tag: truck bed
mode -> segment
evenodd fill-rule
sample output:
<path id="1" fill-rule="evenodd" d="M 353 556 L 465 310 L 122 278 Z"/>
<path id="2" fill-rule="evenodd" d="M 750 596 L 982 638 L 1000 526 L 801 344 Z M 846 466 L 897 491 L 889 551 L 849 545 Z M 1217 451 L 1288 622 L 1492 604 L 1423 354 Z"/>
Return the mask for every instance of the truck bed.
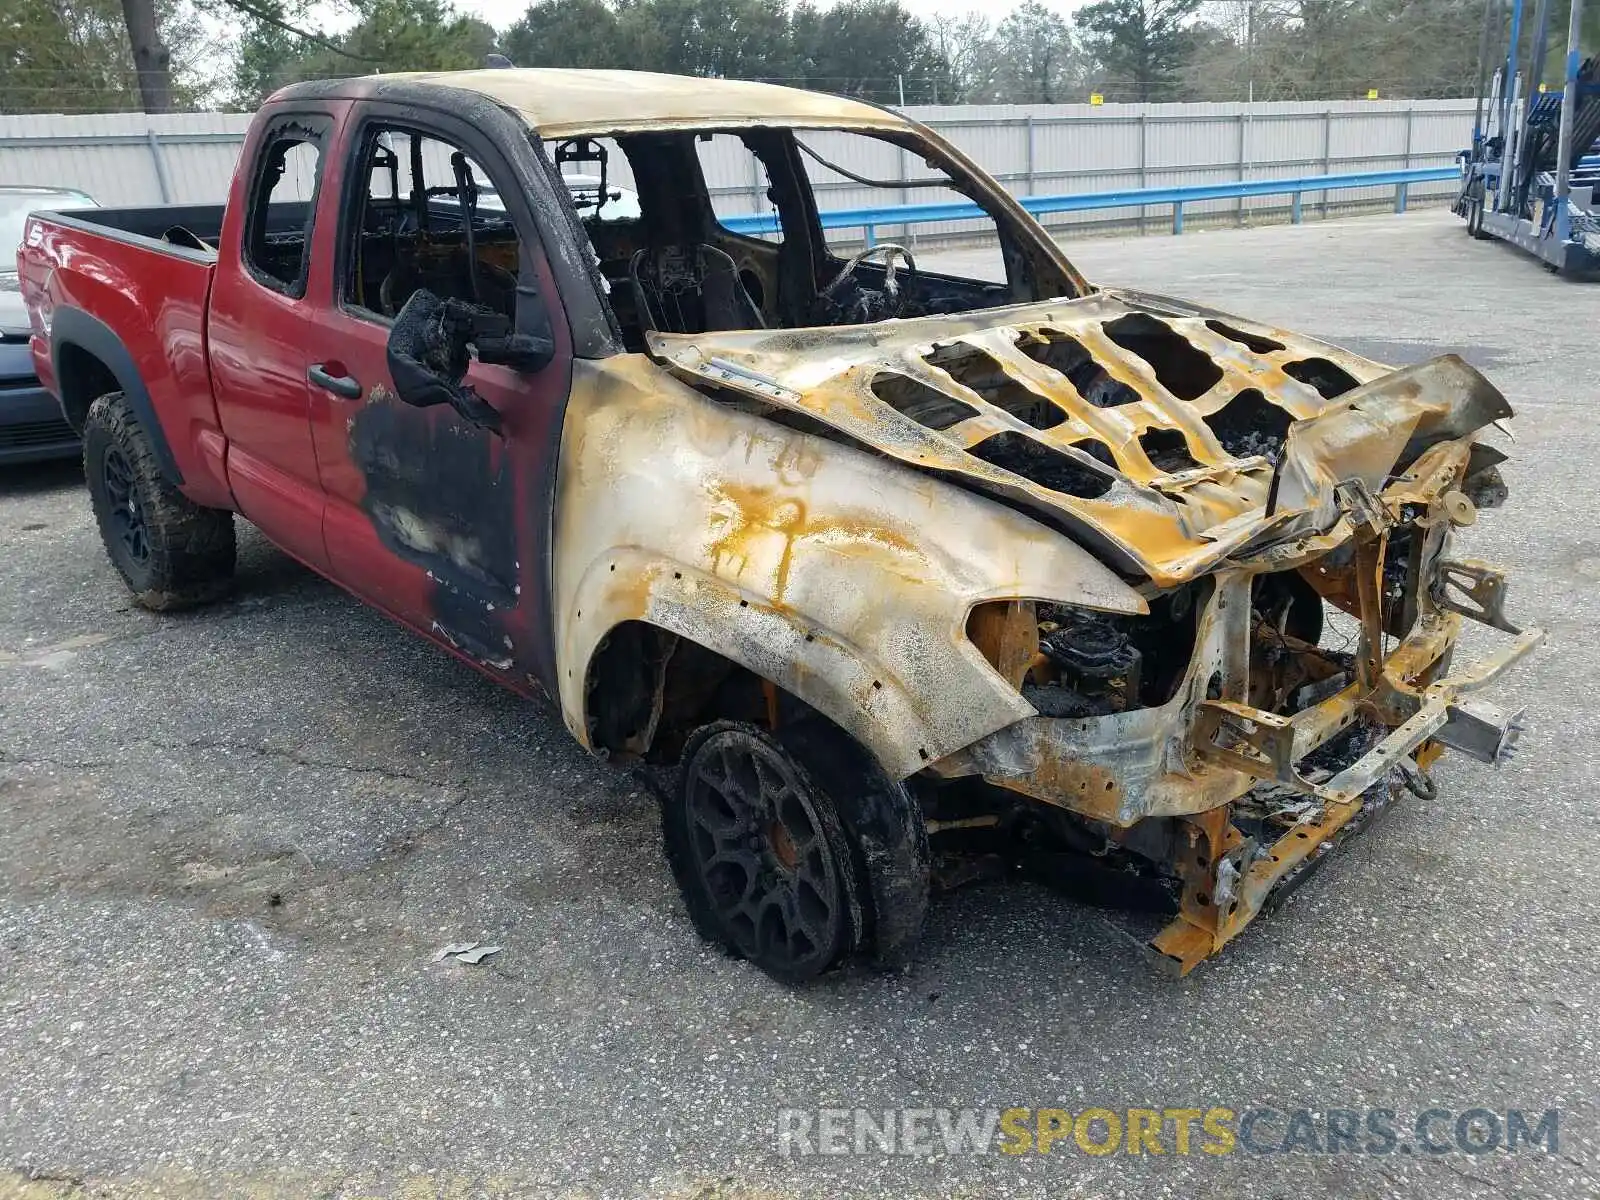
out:
<path id="1" fill-rule="evenodd" d="M 179 244 L 172 235 L 175 230 L 186 230 L 213 252 L 221 229 L 224 205 L 169 205 L 142 207 L 108 208 L 78 211 L 68 214 L 51 214 L 51 219 L 63 223 L 74 222 L 99 227 L 103 231 L 123 234 L 170 244 Z"/>
<path id="2" fill-rule="evenodd" d="M 69 213 L 39 213 L 63 227 L 89 229 L 104 235 L 154 248 L 171 247 L 214 256 L 223 221 L 225 206 L 219 205 L 168 205 L 75 210 Z M 296 242 L 302 239 L 306 216 L 305 204 L 273 204 L 269 210 L 267 227 L 269 236 L 274 242 Z"/>
<path id="3" fill-rule="evenodd" d="M 197 499 L 215 505 L 229 500 L 220 458 L 220 429 L 212 398 L 206 350 L 206 315 L 222 220 L 223 206 L 165 206 L 34 213 L 19 257 L 24 295 L 50 293 L 54 337 L 33 336 L 30 349 L 41 384 L 60 400 L 65 420 L 80 433 L 93 397 L 112 390 L 121 390 L 148 427 L 163 430 L 155 451 L 164 471 Z"/>

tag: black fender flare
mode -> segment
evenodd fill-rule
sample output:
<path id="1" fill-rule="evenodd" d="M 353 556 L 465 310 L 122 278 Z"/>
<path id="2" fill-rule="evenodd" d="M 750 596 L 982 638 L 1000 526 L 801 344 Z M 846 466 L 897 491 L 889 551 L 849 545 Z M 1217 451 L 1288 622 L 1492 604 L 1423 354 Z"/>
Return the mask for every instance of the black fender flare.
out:
<path id="1" fill-rule="evenodd" d="M 74 347 L 92 356 L 104 365 L 113 376 L 150 443 L 163 475 L 175 486 L 182 486 L 183 479 L 147 389 L 131 355 L 117 334 L 102 321 L 81 309 L 64 305 L 52 313 L 50 353 L 57 386 L 57 398 L 67 418 L 81 435 L 82 419 L 74 421 L 65 401 L 61 355 L 64 347 Z"/>

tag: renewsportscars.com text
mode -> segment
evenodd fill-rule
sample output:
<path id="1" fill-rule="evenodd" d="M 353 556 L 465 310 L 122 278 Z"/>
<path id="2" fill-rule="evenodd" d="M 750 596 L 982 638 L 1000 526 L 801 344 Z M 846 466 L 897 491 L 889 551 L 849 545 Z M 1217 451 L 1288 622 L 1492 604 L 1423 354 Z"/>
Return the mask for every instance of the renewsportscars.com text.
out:
<path id="1" fill-rule="evenodd" d="M 1555 1153 L 1559 1150 L 1560 1113 L 1557 1109 L 1430 1108 L 1410 1113 L 1384 1108 L 1272 1109 L 1215 1106 L 1150 1108 L 1058 1107 L 869 1109 L 863 1108 L 779 1109 L 775 1131 L 780 1154 L 793 1157 L 897 1154 L 921 1156 L 988 1154 L 1151 1155 L 1200 1156 L 1298 1154 L 1387 1156 L 1417 1154 Z"/>

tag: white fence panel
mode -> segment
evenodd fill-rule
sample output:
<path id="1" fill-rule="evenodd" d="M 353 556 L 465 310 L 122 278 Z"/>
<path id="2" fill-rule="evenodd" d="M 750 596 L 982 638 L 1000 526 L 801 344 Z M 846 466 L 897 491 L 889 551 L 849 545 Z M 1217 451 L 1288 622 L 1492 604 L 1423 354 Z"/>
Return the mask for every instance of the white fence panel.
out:
<path id="1" fill-rule="evenodd" d="M 1067 105 L 913 106 L 904 111 L 941 132 L 1018 195 L 1048 195 L 1445 165 L 1470 140 L 1471 100 L 1244 103 Z M 248 114 L 201 113 L 148 116 L 141 114 L 0 116 L 0 184 L 33 183 L 81 188 L 107 205 L 222 202 L 250 118 Z M 703 147 L 708 181 L 720 212 L 738 214 L 765 211 L 764 181 L 736 139 Z M 805 138 L 819 153 L 862 177 L 890 181 L 926 175 L 925 166 L 895 147 L 846 134 L 818 133 Z M 874 207 L 950 198 L 948 193 L 893 187 L 865 187 L 812 164 L 821 209 Z M 1186 205 L 1186 220 L 1242 220 L 1288 209 L 1288 197 L 1256 197 Z M 1099 226 L 1136 219 L 1161 227 L 1165 212 L 1120 209 L 1057 215 L 1048 219 L 1053 227 Z M 1307 210 L 1343 211 L 1392 201 L 1392 188 L 1307 197 Z M 1411 187 L 1411 203 L 1435 202 L 1455 193 L 1452 181 Z M 920 232 L 936 237 L 973 228 L 973 222 L 956 222 Z M 628 183 L 626 165 L 619 163 L 612 177 Z"/>

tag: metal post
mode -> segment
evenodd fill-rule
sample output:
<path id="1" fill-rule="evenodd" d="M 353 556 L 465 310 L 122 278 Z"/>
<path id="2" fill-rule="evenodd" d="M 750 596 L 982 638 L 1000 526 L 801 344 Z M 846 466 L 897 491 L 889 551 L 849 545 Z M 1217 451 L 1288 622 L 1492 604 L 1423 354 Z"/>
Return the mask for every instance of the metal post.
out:
<path id="1" fill-rule="evenodd" d="M 1509 110 L 1511 117 L 1503 131 L 1505 149 L 1502 155 L 1502 169 L 1498 178 L 1495 211 L 1509 211 L 1513 196 L 1514 182 L 1522 175 L 1519 169 L 1523 146 L 1522 142 L 1524 101 L 1523 92 L 1524 79 L 1519 72 L 1515 77 L 1513 89 L 1509 95 Z"/>
<path id="2" fill-rule="evenodd" d="M 1025 152 L 1025 168 L 1027 195 L 1037 194 L 1037 189 L 1035 176 L 1036 170 L 1036 161 L 1035 122 L 1031 114 L 1025 118 L 1025 133 L 1026 137 Z"/>
<path id="3" fill-rule="evenodd" d="M 1183 203 L 1179 201 L 1173 203 L 1173 212 L 1172 231 L 1174 236 L 1182 235 L 1183 229 Z"/>
<path id="4" fill-rule="evenodd" d="M 1536 95 L 1543 78 L 1544 62 L 1548 46 L 1548 33 L 1550 0 L 1540 0 L 1536 16 L 1527 74 L 1529 96 Z"/>
<path id="5" fill-rule="evenodd" d="M 1518 64 L 1523 7 L 1523 0 L 1512 0 L 1512 12 L 1504 70 L 1503 107 L 1500 125 L 1502 136 L 1505 140 L 1505 147 L 1501 157 L 1502 164 L 1507 167 L 1511 166 L 1513 141 L 1510 133 L 1515 109 L 1514 93 L 1518 90 Z M 1502 170 L 1502 182 L 1507 172 Z"/>
<path id="6" fill-rule="evenodd" d="M 1413 102 L 1406 111 L 1403 168 L 1407 170 L 1411 169 L 1414 132 L 1415 107 Z M 1395 213 L 1402 213 L 1406 212 L 1408 197 L 1408 184 L 1402 183 L 1396 186 Z"/>
<path id="7" fill-rule="evenodd" d="M 1297 225 L 1302 223 L 1302 193 L 1299 191 L 1295 191 L 1292 196 L 1291 213 L 1291 223 Z"/>
<path id="8" fill-rule="evenodd" d="M 1254 23 L 1256 5 L 1255 0 L 1247 0 L 1246 17 L 1247 26 L 1246 31 L 1247 96 L 1247 103 L 1253 103 L 1254 94 L 1253 90 L 1254 80 L 1253 54 L 1254 40 Z"/>
<path id="9" fill-rule="evenodd" d="M 1142 190 L 1148 188 L 1148 124 L 1149 116 L 1147 108 L 1142 107 L 1139 116 L 1139 185 Z M 1139 233 L 1142 237 L 1146 232 L 1146 209 L 1142 206 L 1139 211 L 1138 226 Z"/>
<path id="10" fill-rule="evenodd" d="M 1323 175 L 1332 175 L 1331 145 L 1333 122 L 1333 111 L 1330 107 L 1324 113 L 1322 153 Z M 1322 219 L 1326 219 L 1329 211 L 1329 193 L 1323 189 L 1320 205 L 1320 215 Z"/>
<path id="11" fill-rule="evenodd" d="M 1475 94 L 1476 98 L 1473 128 L 1473 157 L 1475 162 L 1480 155 L 1483 141 L 1483 123 L 1485 98 L 1489 75 L 1489 49 L 1491 42 L 1491 18 L 1498 14 L 1498 0 L 1486 0 L 1479 46 L 1479 61 Z"/>
<path id="12" fill-rule="evenodd" d="M 899 180 L 904 181 L 909 180 L 908 154 L 904 148 L 899 148 L 897 156 L 898 160 Z M 908 223 L 901 227 L 900 238 L 909 245 L 915 245 L 914 236 Z M 910 194 L 909 189 L 902 187 L 900 191 L 900 206 L 906 206 L 910 204 Z"/>
<path id="13" fill-rule="evenodd" d="M 1570 192 L 1570 171 L 1572 159 L 1576 100 L 1581 59 L 1579 45 L 1583 15 L 1583 0 L 1571 0 L 1565 74 L 1558 140 L 1558 158 L 1556 182 L 1557 234 L 1565 241 L 1568 230 L 1567 198 Z"/>
<path id="14" fill-rule="evenodd" d="M 147 130 L 147 139 L 158 183 L 162 203 L 170 205 L 173 201 L 171 181 L 159 138 L 155 129 L 151 128 Z"/>
<path id="15" fill-rule="evenodd" d="M 1247 112 L 1241 111 L 1238 116 L 1238 178 L 1241 183 L 1246 179 L 1247 158 L 1248 116 Z M 1236 224 L 1242 227 L 1245 222 L 1245 198 L 1241 195 L 1237 201 Z"/>

